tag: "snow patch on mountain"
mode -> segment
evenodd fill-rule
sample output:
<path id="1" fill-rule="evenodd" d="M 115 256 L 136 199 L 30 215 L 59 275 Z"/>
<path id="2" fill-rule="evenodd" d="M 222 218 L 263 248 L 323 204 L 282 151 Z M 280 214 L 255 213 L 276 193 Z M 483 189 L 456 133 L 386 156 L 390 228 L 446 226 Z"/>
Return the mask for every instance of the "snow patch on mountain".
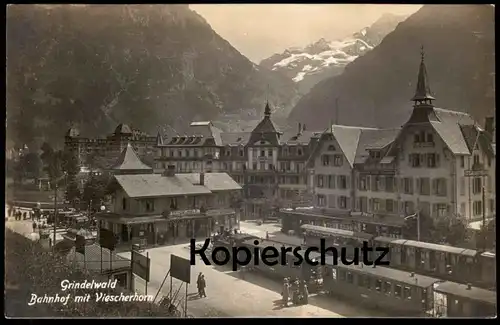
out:
<path id="1" fill-rule="evenodd" d="M 305 75 L 316 72 L 321 68 L 325 68 L 331 65 L 344 66 L 353 61 L 360 55 L 367 51 L 372 49 L 373 47 L 363 40 L 354 38 L 341 41 L 333 41 L 325 44 L 323 39 L 318 42 L 323 46 L 327 45 L 327 49 L 316 54 L 311 54 L 304 51 L 308 48 L 314 48 L 317 43 L 302 50 L 305 52 L 293 53 L 289 50 L 290 54 L 289 56 L 274 64 L 272 70 L 276 70 L 280 68 L 297 68 L 299 64 L 304 63 L 307 61 L 315 61 L 311 64 L 305 64 L 301 70 L 292 78 L 296 83 L 304 79 Z M 294 52 L 298 52 L 296 49 Z"/>
<path id="2" fill-rule="evenodd" d="M 298 84 L 300 92 L 305 93 L 315 84 L 322 80 L 342 73 L 346 65 L 371 50 L 380 43 L 382 39 L 396 27 L 398 23 L 406 18 L 403 16 L 398 16 L 390 14 L 385 14 L 377 21 L 372 26 L 364 28 L 358 32 L 342 40 L 328 41 L 323 38 L 303 48 L 295 47 L 287 49 L 283 53 L 274 55 L 262 61 L 260 65 L 285 75 Z"/>

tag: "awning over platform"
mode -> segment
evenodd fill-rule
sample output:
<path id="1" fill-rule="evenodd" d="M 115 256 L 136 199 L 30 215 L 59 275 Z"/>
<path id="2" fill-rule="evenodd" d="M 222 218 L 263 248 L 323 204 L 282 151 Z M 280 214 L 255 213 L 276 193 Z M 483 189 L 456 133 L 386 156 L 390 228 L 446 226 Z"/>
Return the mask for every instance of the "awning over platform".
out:
<path id="1" fill-rule="evenodd" d="M 161 215 L 145 216 L 133 216 L 129 217 L 116 214 L 106 213 L 108 214 L 96 214 L 96 219 L 103 220 L 118 224 L 123 224 L 127 225 L 138 224 L 161 223 L 168 222 L 176 222 L 188 220 L 205 219 L 213 218 L 209 215 L 194 215 L 190 216 L 170 217 L 165 217 Z"/>

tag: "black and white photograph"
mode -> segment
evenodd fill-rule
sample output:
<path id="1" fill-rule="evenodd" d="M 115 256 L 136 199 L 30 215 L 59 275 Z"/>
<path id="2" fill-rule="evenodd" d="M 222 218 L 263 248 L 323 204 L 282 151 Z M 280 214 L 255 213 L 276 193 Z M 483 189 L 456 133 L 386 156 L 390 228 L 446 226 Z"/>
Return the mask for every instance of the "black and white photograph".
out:
<path id="1" fill-rule="evenodd" d="M 496 233 L 495 4 L 231 4 L 6 4 L 5 272 L 5 318 L 345 318 L 496 318 Z"/>

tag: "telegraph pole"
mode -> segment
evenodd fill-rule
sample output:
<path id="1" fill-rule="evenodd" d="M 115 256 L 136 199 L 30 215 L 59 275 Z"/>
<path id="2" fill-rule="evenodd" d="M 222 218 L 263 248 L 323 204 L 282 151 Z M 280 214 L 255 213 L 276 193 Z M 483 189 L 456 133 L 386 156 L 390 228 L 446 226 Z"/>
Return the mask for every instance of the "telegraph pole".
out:
<path id="1" fill-rule="evenodd" d="M 482 247 L 485 252 L 486 248 L 486 200 L 485 187 L 483 182 L 482 191 L 482 227 L 483 239 L 483 243 Z"/>
<path id="2" fill-rule="evenodd" d="M 55 247 L 56 240 L 56 236 L 57 212 L 57 194 L 58 196 L 57 188 L 58 190 L 57 179 L 54 183 L 54 213 L 53 232 L 53 240 L 52 247 Z"/>

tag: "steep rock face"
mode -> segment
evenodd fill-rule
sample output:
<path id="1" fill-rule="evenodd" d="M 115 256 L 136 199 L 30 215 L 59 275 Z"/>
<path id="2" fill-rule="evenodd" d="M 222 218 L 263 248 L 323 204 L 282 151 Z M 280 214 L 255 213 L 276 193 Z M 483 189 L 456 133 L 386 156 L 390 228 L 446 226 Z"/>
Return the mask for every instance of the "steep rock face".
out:
<path id="1" fill-rule="evenodd" d="M 410 99 L 415 91 L 420 54 L 420 46 L 424 45 L 426 62 L 430 85 L 438 107 L 470 112 L 479 123 L 494 111 L 494 7 L 487 5 L 426 5 L 399 25 L 393 32 L 386 36 L 378 47 L 348 65 L 343 74 L 320 82 L 306 95 L 302 97 L 289 116 L 289 121 L 306 123 L 314 128 L 323 127 L 330 121 L 337 120 L 340 124 L 385 127 L 399 126 L 406 121 L 411 110 Z M 334 113 L 337 100 L 339 109 L 338 114 Z"/>
<path id="2" fill-rule="evenodd" d="M 213 31 L 203 18 L 189 9 L 188 5 L 128 5 L 122 6 L 100 5 L 43 6 L 39 5 L 17 5 L 8 7 L 7 16 L 7 85 L 7 123 L 8 137 L 18 144 L 45 141 L 61 141 L 64 133 L 72 124 L 79 127 L 84 135 L 95 136 L 110 133 L 117 124 L 122 122 L 152 133 L 160 125 L 168 124 L 172 126 L 188 124 L 192 119 L 212 119 L 225 112 L 235 113 L 247 110 L 262 110 L 267 96 L 286 115 L 298 98 L 294 83 L 281 75 L 254 64 Z"/>
<path id="3" fill-rule="evenodd" d="M 316 84 L 320 81 L 341 74 L 344 70 L 345 66 L 360 56 L 371 50 L 380 43 L 384 36 L 394 30 L 398 23 L 406 19 L 406 16 L 399 16 L 391 14 L 385 14 L 369 27 L 365 28 L 349 37 L 342 40 L 333 41 L 329 41 L 322 39 L 304 48 L 287 49 L 281 54 L 276 54 L 262 61 L 260 65 L 283 74 L 290 78 L 297 83 L 301 93 L 306 93 Z"/>

